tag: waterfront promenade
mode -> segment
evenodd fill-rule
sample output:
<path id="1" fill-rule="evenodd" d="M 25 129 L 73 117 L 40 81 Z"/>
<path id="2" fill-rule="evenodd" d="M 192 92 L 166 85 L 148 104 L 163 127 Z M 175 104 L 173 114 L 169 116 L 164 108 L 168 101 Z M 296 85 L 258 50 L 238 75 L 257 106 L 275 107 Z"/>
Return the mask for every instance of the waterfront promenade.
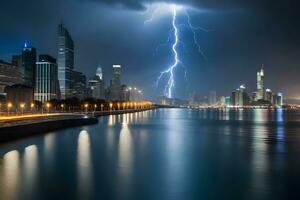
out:
<path id="1" fill-rule="evenodd" d="M 3 143 L 34 135 L 43 133 L 55 130 L 67 128 L 76 126 L 89 125 L 98 123 L 98 117 L 110 115 L 115 115 L 128 113 L 139 112 L 156 108 L 154 107 L 147 108 L 132 109 L 120 110 L 108 110 L 102 111 L 82 112 L 66 113 L 68 112 L 46 113 L 29 113 L 20 115 L 0 115 L 0 143 Z"/>

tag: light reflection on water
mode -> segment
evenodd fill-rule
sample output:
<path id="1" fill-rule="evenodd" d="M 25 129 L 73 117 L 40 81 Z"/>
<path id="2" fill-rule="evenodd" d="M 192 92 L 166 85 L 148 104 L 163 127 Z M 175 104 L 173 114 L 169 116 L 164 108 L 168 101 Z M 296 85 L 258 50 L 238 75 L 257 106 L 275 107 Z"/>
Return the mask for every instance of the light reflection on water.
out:
<path id="1" fill-rule="evenodd" d="M 22 194 L 29 198 L 31 193 L 40 193 L 39 198 L 30 199 L 42 199 L 46 196 L 58 197 L 62 196 L 66 199 L 142 199 L 146 196 L 150 199 L 246 199 L 281 199 L 287 194 L 295 192 L 290 188 L 296 188 L 295 183 L 289 180 L 299 176 L 300 160 L 299 156 L 300 130 L 300 113 L 286 111 L 281 109 L 273 110 L 227 110 L 160 109 L 151 111 L 108 116 L 99 118 L 99 124 L 91 126 L 73 128 L 27 139 L 6 145 L 0 148 L 0 199 L 18 199 Z M 288 120 L 293 121 L 293 125 L 284 125 Z M 58 193 L 56 185 L 62 188 Z M 68 191 L 62 195 L 61 191 Z M 44 179 L 50 182 L 43 183 Z"/>
<path id="2" fill-rule="evenodd" d="M 92 191 L 93 187 L 93 182 L 92 163 L 91 158 L 90 139 L 89 134 L 86 130 L 82 130 L 79 134 L 78 138 L 77 157 L 77 170 L 78 176 L 77 174 L 78 179 L 77 181 L 78 185 L 78 189 L 77 190 L 79 194 L 79 198 L 82 199 L 87 199 L 91 198 Z"/>
<path id="3" fill-rule="evenodd" d="M 17 199 L 17 195 L 18 195 L 17 191 L 19 191 L 20 179 L 20 155 L 18 151 L 14 150 L 7 153 L 3 156 L 3 161 L 2 159 L 3 164 L 0 168 L 1 172 L 0 174 L 2 181 L 0 181 L 0 199 Z"/>
<path id="4" fill-rule="evenodd" d="M 24 158 L 24 181 L 26 184 L 26 188 L 25 192 L 28 196 L 32 193 L 33 193 L 37 184 L 38 178 L 37 180 L 39 167 L 38 165 L 38 161 L 39 157 L 38 152 L 38 147 L 35 145 L 30 145 L 25 148 L 24 155 L 23 160 Z"/>

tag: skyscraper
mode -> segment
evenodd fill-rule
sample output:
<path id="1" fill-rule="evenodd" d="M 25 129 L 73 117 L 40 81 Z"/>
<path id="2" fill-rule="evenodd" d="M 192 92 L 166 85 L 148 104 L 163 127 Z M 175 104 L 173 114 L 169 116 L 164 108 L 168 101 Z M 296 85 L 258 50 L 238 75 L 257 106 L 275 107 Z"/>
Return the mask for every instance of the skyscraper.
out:
<path id="1" fill-rule="evenodd" d="M 59 99 L 60 97 L 58 78 L 58 72 L 57 68 L 56 59 L 48 55 L 40 55 L 39 58 L 39 62 L 36 63 L 36 76 L 35 81 L 36 79 L 34 90 L 34 99 L 43 102 L 48 101 L 52 99 Z"/>
<path id="2" fill-rule="evenodd" d="M 257 92 L 256 96 L 257 100 L 264 99 L 264 73 L 263 64 L 260 70 L 260 71 L 257 72 Z"/>
<path id="3" fill-rule="evenodd" d="M 83 100 L 86 96 L 86 77 L 82 72 L 74 71 L 73 70 L 74 85 L 74 89 L 75 93 L 74 96 L 80 100 Z"/>
<path id="4" fill-rule="evenodd" d="M 36 49 L 33 47 L 28 46 L 26 42 L 25 44 L 22 51 L 22 66 L 21 73 L 23 77 L 23 81 L 24 85 L 31 87 L 33 87 L 35 82 L 35 74 L 36 56 Z"/>
<path id="5" fill-rule="evenodd" d="M 121 65 L 113 65 L 113 76 L 111 81 L 110 92 L 110 100 L 119 100 L 120 98 L 121 82 L 120 78 L 121 74 Z"/>
<path id="6" fill-rule="evenodd" d="M 96 70 L 96 74 L 93 79 L 90 79 L 88 83 L 89 83 L 90 96 L 93 98 L 97 99 L 101 99 L 104 100 L 105 98 L 105 87 L 103 78 L 103 74 L 101 66 L 99 65 Z"/>
<path id="7" fill-rule="evenodd" d="M 96 70 L 96 76 L 101 80 L 103 80 L 103 74 L 102 70 L 101 65 L 98 65 L 97 69 Z"/>
<path id="8" fill-rule="evenodd" d="M 74 43 L 68 31 L 63 24 L 59 24 L 58 37 L 58 57 L 57 61 L 58 67 L 58 76 L 61 94 L 61 98 L 64 99 L 70 98 L 73 96 L 74 90 L 73 70 L 74 68 Z"/>

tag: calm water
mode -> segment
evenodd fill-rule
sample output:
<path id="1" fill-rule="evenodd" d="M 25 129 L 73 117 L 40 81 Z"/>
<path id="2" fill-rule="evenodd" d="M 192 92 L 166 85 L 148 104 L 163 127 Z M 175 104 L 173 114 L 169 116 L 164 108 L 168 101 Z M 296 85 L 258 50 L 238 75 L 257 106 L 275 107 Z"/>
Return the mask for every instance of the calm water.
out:
<path id="1" fill-rule="evenodd" d="M 124 199 L 256 199 L 300 199 L 300 111 L 270 111 L 264 110 L 242 111 L 205 111 L 182 109 L 161 109 L 152 111 L 99 118 L 99 124 L 90 126 L 67 129 L 23 140 L 0 147 L 0 199 Z"/>

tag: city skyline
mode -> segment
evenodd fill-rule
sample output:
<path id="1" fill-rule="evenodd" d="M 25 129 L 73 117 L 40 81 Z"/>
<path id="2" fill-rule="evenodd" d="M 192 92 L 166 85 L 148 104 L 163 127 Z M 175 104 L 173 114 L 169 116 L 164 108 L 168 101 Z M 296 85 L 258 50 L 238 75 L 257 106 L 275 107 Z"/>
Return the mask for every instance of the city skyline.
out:
<path id="1" fill-rule="evenodd" d="M 56 39 L 57 25 L 63 20 L 70 32 L 75 44 L 75 69 L 83 72 L 89 77 L 93 76 L 97 65 L 101 64 L 104 74 L 112 74 L 111 66 L 118 62 L 127 69 L 124 73 L 124 82 L 133 85 L 140 85 L 148 97 L 154 98 L 155 82 L 158 75 L 172 60 L 169 47 L 161 47 L 158 53 L 155 52 L 156 47 L 165 41 L 169 32 L 164 27 L 170 28 L 171 14 L 154 16 L 153 22 L 144 25 L 144 21 L 151 17 L 151 9 L 157 4 L 147 4 L 147 1 L 142 1 L 143 8 L 136 6 L 119 6 L 103 4 L 99 2 L 66 2 L 62 3 L 54 1 L 45 3 L 49 10 L 57 9 L 59 14 L 53 17 L 51 12 L 47 15 L 42 16 L 43 20 L 49 23 L 40 24 L 38 19 L 33 19 L 29 13 L 37 13 L 41 12 L 31 6 L 38 2 L 33 1 L 27 4 L 27 13 L 19 12 L 30 18 L 23 21 L 25 26 L 17 26 L 22 20 L 13 23 L 8 19 L 0 22 L 5 31 L 1 32 L 1 38 L 0 59 L 10 62 L 10 56 L 19 52 L 24 42 L 29 41 L 32 46 L 36 47 L 39 53 L 45 53 L 56 57 Z M 219 94 L 225 95 L 242 82 L 252 87 L 255 83 L 249 75 L 258 70 L 261 64 L 265 64 L 265 69 L 269 71 L 269 77 L 266 84 L 278 91 L 283 91 L 286 98 L 299 98 L 298 89 L 299 82 L 297 78 L 298 66 L 297 52 L 295 47 L 299 41 L 291 37 L 299 29 L 291 29 L 290 25 L 279 20 L 274 28 L 266 30 L 265 26 L 270 26 L 271 21 L 267 18 L 263 18 L 258 22 L 251 18 L 276 13 L 277 8 L 268 7 L 264 6 L 258 9 L 258 5 L 237 4 L 231 3 L 227 6 L 223 4 L 215 6 L 204 1 L 202 8 L 195 4 L 189 4 L 192 23 L 213 30 L 208 33 L 201 33 L 197 36 L 208 58 L 207 62 L 201 60 L 199 54 L 194 52 L 193 47 L 189 46 L 191 41 L 187 41 L 189 54 L 183 55 L 187 69 L 188 82 L 178 77 L 177 92 L 176 97 L 186 97 L 194 91 L 205 93 L 213 89 Z M 292 7 L 282 5 L 282 18 L 295 13 Z M 134 19 L 132 25 L 124 27 L 124 21 L 138 17 L 138 19 Z M 89 13 L 83 13 L 79 7 L 80 5 L 88 9 Z M 105 19 L 115 16 L 109 24 Z M 9 2 L 2 8 L 12 8 Z M 68 6 L 72 6 L 67 12 L 63 12 Z M 280 15 L 274 15 L 276 19 L 280 19 Z M 34 31 L 34 27 L 38 27 L 38 31 Z M 279 5 L 276 0 L 273 5 Z M 235 29 L 229 29 L 233 24 Z M 225 23 L 220 25 L 218 20 Z M 272 34 L 273 29 L 278 31 Z M 167 1 L 172 3 L 177 1 Z"/>

